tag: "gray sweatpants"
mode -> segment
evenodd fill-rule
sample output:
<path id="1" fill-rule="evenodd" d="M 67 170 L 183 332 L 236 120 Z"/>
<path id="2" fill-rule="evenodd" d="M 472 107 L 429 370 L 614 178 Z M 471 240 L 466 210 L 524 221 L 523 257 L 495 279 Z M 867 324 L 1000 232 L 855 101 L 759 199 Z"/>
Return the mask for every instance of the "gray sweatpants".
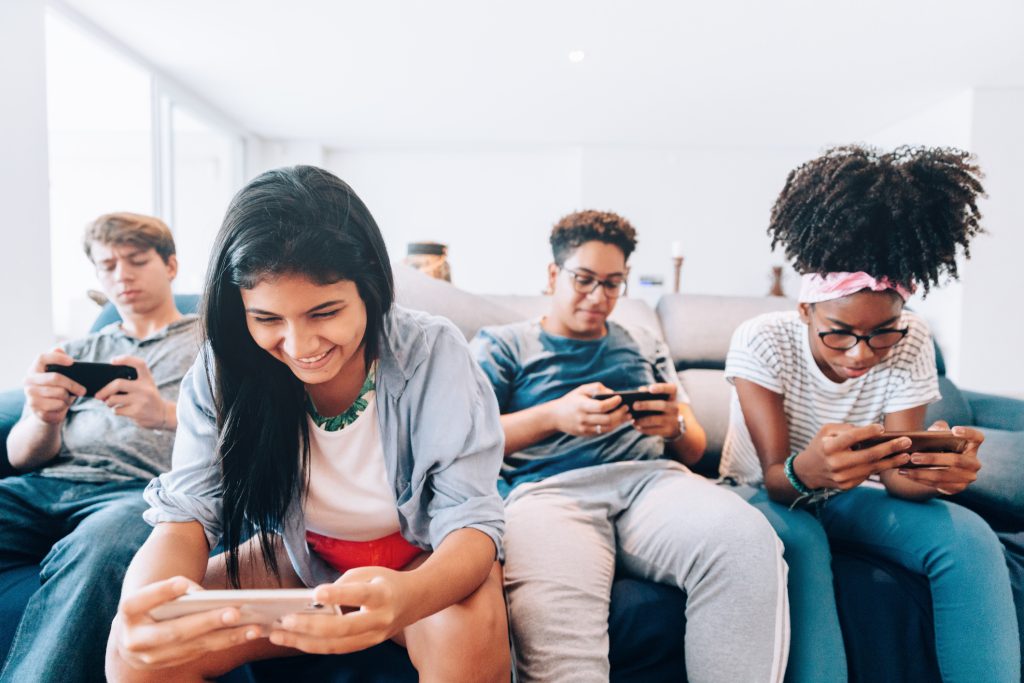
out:
<path id="1" fill-rule="evenodd" d="M 614 463 L 575 470 L 517 487 L 506 501 L 505 578 L 521 682 L 609 681 L 608 620 L 611 586 L 617 563 L 630 575 L 677 586 L 687 592 L 685 650 L 689 681 L 772 683 L 783 679 L 788 649 L 789 631 L 785 565 L 780 542 L 763 515 L 739 497 L 669 460 Z"/>

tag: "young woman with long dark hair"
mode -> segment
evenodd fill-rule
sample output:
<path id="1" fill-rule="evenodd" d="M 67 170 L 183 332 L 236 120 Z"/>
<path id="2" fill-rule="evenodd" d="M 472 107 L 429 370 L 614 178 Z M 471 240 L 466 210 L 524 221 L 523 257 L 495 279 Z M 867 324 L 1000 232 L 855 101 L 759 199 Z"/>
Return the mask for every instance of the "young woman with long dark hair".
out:
<path id="1" fill-rule="evenodd" d="M 202 313 L 207 343 L 182 386 L 173 470 L 150 483 L 146 517 L 156 528 L 129 568 L 108 651 L 108 676 L 115 680 L 199 680 L 212 678 L 248 661 L 301 653 L 345 653 L 392 639 L 405 646 L 423 681 L 496 681 L 509 679 L 509 650 L 500 566 L 503 507 L 495 486 L 503 450 L 501 425 L 493 393 L 456 328 L 444 320 L 394 305 L 393 279 L 383 239 L 369 211 L 348 185 L 322 169 L 302 166 L 271 171 L 255 179 L 233 199 L 217 239 L 209 269 Z M 148 612 L 191 589 L 228 588 L 314 587 L 317 602 L 356 609 L 341 615 L 291 615 L 271 628 L 239 625 L 240 611 L 233 607 L 156 623 Z M 207 560 L 219 542 L 225 552 Z"/>

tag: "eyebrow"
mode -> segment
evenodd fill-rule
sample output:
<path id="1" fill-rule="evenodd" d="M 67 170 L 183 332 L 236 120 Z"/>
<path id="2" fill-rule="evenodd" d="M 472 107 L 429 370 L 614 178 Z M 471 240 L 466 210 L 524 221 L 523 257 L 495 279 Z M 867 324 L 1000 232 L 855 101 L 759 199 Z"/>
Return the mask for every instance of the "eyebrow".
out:
<path id="1" fill-rule="evenodd" d="M 119 258 L 123 258 L 130 259 L 145 253 L 149 250 L 137 249 L 136 250 L 122 255 L 115 254 L 108 258 L 100 259 L 99 263 L 107 263 L 115 261 Z"/>
<path id="2" fill-rule="evenodd" d="M 306 311 L 305 314 L 311 314 L 333 306 L 346 303 L 345 300 L 334 300 L 322 303 Z M 254 307 L 247 307 L 245 311 L 252 314 L 270 316 L 280 317 L 279 314 Z"/>
<path id="3" fill-rule="evenodd" d="M 878 324 L 872 329 L 881 329 L 899 320 L 901 315 L 897 315 Z M 849 329 L 853 329 L 854 326 L 837 319 L 826 317 L 826 320 L 840 327 Z"/>
<path id="4" fill-rule="evenodd" d="M 601 277 L 597 272 L 585 267 L 581 266 L 575 269 L 597 277 Z M 625 277 L 625 272 L 617 271 L 604 276 L 606 279 L 618 276 L 621 277 Z"/>

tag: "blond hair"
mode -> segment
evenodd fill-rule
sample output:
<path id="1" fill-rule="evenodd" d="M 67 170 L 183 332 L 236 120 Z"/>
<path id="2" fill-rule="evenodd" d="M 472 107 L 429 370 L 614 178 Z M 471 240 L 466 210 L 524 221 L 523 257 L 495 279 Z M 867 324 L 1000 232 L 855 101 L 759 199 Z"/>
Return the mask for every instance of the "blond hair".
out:
<path id="1" fill-rule="evenodd" d="M 131 245 L 143 249 L 153 248 L 166 264 L 171 255 L 175 254 L 175 245 L 172 233 L 166 223 L 155 217 L 128 212 L 116 212 L 100 216 L 86 227 L 83 244 L 86 255 L 92 260 L 91 250 L 94 243 L 109 245 Z"/>

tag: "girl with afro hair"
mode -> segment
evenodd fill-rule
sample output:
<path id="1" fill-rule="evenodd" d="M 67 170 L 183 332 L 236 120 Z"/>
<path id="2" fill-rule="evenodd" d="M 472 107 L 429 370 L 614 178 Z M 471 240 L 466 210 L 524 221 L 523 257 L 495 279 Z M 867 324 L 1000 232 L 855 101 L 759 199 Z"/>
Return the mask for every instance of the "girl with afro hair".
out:
<path id="1" fill-rule="evenodd" d="M 797 311 L 769 313 L 744 322 L 733 335 L 725 375 L 733 385 L 729 432 L 724 446 L 721 473 L 770 520 L 783 541 L 789 569 L 792 639 L 787 681 L 846 681 L 847 671 L 831 576 L 829 541 L 881 557 L 928 578 L 932 597 L 937 660 L 944 681 L 1020 681 L 1020 646 L 1008 572 L 999 538 L 976 513 L 937 497 L 961 492 L 977 479 L 982 432 L 959 425 L 951 430 L 964 447 L 958 452 L 915 452 L 908 437 L 894 437 L 868 447 L 861 443 L 889 432 L 924 430 L 927 405 L 940 399 L 933 344 L 926 322 L 903 307 L 911 294 L 957 277 L 957 256 L 981 230 L 977 199 L 983 195 L 980 171 L 970 154 L 952 149 L 899 148 L 889 154 L 856 145 L 834 148 L 792 171 L 772 210 L 768 232 L 803 276 Z M 950 426 L 938 421 L 929 429 L 948 430 Z"/>

